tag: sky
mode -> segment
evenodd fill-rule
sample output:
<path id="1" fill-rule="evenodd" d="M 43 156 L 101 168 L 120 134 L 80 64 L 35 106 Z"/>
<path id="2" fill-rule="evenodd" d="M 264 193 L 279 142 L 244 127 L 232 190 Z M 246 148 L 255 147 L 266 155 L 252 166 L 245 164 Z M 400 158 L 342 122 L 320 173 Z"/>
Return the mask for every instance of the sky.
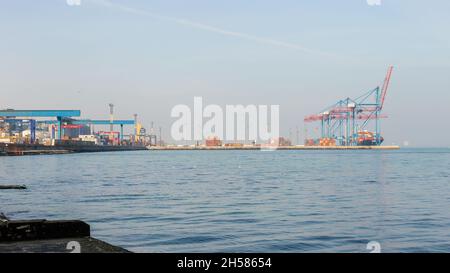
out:
<path id="1" fill-rule="evenodd" d="M 340 99 L 355 97 L 382 84 L 388 65 L 394 65 L 395 69 L 383 113 L 390 117 L 381 123 L 385 143 L 420 147 L 431 146 L 450 147 L 450 127 L 446 125 L 450 114 L 450 36 L 447 31 L 450 26 L 450 2 L 445 0 L 418 1 L 414 0 L 383 0 L 380 5 L 368 5 L 367 0 L 328 1 L 324 0 L 215 0 L 80 0 L 80 5 L 69 5 L 67 0 L 0 0 L 0 108 L 29 109 L 80 109 L 85 118 L 108 119 L 108 103 L 115 103 L 116 118 L 129 119 L 137 112 L 140 120 L 147 129 L 152 122 L 163 130 L 163 137 L 170 142 L 171 110 L 177 104 L 193 105 L 194 96 L 202 96 L 205 104 L 253 104 L 280 105 L 280 134 L 287 136 L 299 128 L 301 141 L 304 136 L 304 116 L 315 113 Z"/>

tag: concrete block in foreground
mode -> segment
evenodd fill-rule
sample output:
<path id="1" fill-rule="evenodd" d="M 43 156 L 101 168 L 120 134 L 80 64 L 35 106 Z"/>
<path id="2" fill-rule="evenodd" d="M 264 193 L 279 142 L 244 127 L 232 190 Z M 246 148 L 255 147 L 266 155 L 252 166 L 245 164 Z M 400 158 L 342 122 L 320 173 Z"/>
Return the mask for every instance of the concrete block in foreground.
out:
<path id="1" fill-rule="evenodd" d="M 68 221 L 54 221 L 40 220 L 18 221 L 12 221 L 5 219 L 0 219 L 0 253 L 125 253 L 130 252 L 124 249 L 90 237 L 90 226 L 84 222 L 76 220 Z"/>

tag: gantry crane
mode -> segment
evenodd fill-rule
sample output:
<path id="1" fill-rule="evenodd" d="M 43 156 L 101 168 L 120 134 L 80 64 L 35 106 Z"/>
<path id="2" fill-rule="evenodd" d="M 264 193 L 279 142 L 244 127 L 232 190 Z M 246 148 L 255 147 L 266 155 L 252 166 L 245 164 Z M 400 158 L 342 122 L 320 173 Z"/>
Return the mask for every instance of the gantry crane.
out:
<path id="1" fill-rule="evenodd" d="M 394 66 L 390 66 L 387 73 L 382 87 L 378 87 L 363 94 L 355 99 L 346 98 L 326 108 L 319 113 L 308 116 L 304 119 L 305 123 L 317 122 L 321 122 L 321 139 L 335 139 L 337 145 L 346 146 L 369 145 L 381 145 L 384 139 L 381 135 L 381 125 L 380 120 L 388 117 L 382 113 Z M 371 121 L 374 121 L 374 132 L 369 132 Z"/>

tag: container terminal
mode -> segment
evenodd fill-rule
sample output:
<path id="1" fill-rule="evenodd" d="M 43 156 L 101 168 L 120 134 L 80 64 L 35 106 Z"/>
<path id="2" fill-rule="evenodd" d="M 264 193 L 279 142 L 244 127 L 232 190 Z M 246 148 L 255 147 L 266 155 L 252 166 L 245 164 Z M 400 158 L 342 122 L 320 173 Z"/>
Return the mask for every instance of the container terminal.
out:
<path id="1" fill-rule="evenodd" d="M 342 99 L 317 113 L 305 117 L 305 140 L 303 145 L 292 145 L 291 140 L 283 137 L 272 139 L 267 143 L 257 145 L 254 140 L 251 144 L 235 143 L 225 143 L 216 136 L 209 136 L 203 144 L 198 143 L 191 145 L 165 145 L 161 138 L 161 131 L 159 138 L 153 133 L 153 124 L 149 135 L 144 128 L 137 120 L 137 113 L 132 120 L 114 120 L 114 104 L 109 104 L 109 120 L 78 119 L 81 115 L 81 110 L 16 110 L 12 109 L 0 110 L 0 155 L 20 155 L 53 154 L 144 150 L 257 150 L 261 149 L 294 150 L 384 150 L 400 149 L 398 146 L 382 146 L 384 139 L 381 132 L 381 120 L 388 117 L 382 113 L 394 67 L 389 66 L 383 85 L 375 88 L 354 99 L 348 98 Z M 308 124 L 320 124 L 312 131 L 320 133 L 316 138 L 309 137 Z M 95 131 L 93 126 L 109 126 L 109 131 Z M 133 134 L 124 135 L 124 126 L 132 126 Z M 119 126 L 121 130 L 115 131 L 115 127 Z"/>
<path id="2" fill-rule="evenodd" d="M 204 144 L 157 147 L 151 147 L 152 150 L 257 150 L 261 149 L 294 150 L 395 150 L 401 148 L 398 146 L 383 146 L 384 138 L 381 133 L 381 120 L 388 117 L 382 113 L 394 66 L 389 66 L 383 85 L 375 88 L 354 99 L 349 98 L 343 99 L 317 113 L 304 117 L 305 129 L 305 138 L 304 145 L 292 145 L 291 140 L 283 137 L 271 140 L 266 144 L 258 144 L 254 143 L 247 145 L 240 143 L 223 143 L 217 136 L 212 136 L 206 140 Z M 319 122 L 319 127 L 313 128 L 320 134 L 315 138 L 309 138 L 307 125 Z"/>
<path id="3" fill-rule="evenodd" d="M 115 120 L 113 114 L 113 105 L 111 104 L 110 120 L 75 119 L 81 116 L 81 110 L 16 110 L 12 109 L 0 110 L 0 155 L 19 155 L 52 154 L 118 151 L 124 151 L 145 150 L 148 143 L 148 138 L 142 125 L 137 122 L 137 115 L 131 120 Z M 109 126 L 110 131 L 95 131 L 93 126 L 103 126 Z M 132 126 L 134 134 L 124 135 L 124 126 Z M 114 126 L 120 126 L 120 131 L 114 131 Z"/>

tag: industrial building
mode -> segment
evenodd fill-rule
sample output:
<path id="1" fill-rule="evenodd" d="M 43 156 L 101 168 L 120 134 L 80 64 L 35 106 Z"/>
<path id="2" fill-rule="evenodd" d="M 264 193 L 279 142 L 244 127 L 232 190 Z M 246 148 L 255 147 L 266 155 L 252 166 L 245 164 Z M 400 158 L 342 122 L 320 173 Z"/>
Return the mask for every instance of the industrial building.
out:
<path id="1" fill-rule="evenodd" d="M 133 120 L 117 120 L 113 118 L 112 112 L 109 120 L 75 119 L 81 116 L 81 110 L 21 110 L 7 109 L 5 110 L 0 110 L 0 149 L 3 154 L 9 151 L 18 151 L 49 150 L 50 145 L 59 149 L 76 146 L 79 151 L 83 151 L 82 146 L 89 147 L 88 151 L 93 151 L 92 146 L 113 147 L 113 146 L 130 147 L 144 147 L 147 145 L 145 136 L 140 133 L 145 131 L 141 124 L 137 123 L 137 114 Z M 95 131 L 93 126 L 108 126 L 110 130 L 102 131 Z M 128 135 L 124 135 L 124 126 L 129 126 L 133 128 L 133 133 Z M 113 131 L 117 126 L 119 130 Z"/>

